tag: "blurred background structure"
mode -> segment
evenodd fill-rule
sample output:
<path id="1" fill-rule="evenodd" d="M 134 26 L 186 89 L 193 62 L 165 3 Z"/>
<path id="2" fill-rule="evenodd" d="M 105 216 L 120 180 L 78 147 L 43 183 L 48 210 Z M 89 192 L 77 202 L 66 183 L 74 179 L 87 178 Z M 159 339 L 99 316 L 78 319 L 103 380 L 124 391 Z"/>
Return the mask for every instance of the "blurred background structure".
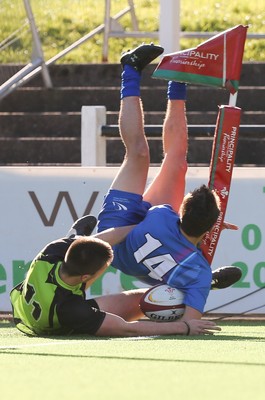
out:
<path id="1" fill-rule="evenodd" d="M 119 106 L 119 59 L 121 51 L 145 41 L 160 42 L 166 53 L 195 46 L 218 32 L 237 24 L 249 24 L 238 104 L 243 113 L 237 165 L 265 165 L 264 118 L 265 106 L 264 64 L 265 46 L 265 8 L 262 0 L 254 0 L 250 5 L 246 2 L 215 2 L 166 0 L 122 0 L 100 0 L 96 2 L 89 0 L 59 0 L 55 2 L 50 0 L 0 0 L 0 19 L 1 23 L 0 46 L 0 159 L 0 165 L 81 165 L 81 108 L 85 105 L 102 105 L 106 107 L 106 123 L 102 130 L 108 136 L 106 162 L 109 166 L 121 162 L 123 149 L 117 135 L 117 114 Z M 227 93 L 219 89 L 191 86 L 189 90 L 188 107 L 191 140 L 189 152 L 189 163 L 196 165 L 208 164 L 218 104 L 227 104 Z M 150 65 L 143 74 L 143 98 L 147 114 L 146 121 L 153 163 L 161 162 L 162 151 L 157 144 L 156 137 L 160 134 L 165 104 L 165 82 L 149 78 L 155 65 Z"/>

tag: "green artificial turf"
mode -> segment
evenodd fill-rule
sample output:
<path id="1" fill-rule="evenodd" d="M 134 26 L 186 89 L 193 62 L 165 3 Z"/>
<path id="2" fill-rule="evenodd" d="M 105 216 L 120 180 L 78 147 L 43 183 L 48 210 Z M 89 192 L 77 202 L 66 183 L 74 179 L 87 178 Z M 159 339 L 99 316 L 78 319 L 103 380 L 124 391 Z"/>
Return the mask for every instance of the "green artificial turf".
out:
<path id="1" fill-rule="evenodd" d="M 83 337 L 33 338 L 25 336 L 16 330 L 10 322 L 0 323 L 0 369 L 1 391 L 1 398 L 6 399 L 18 393 L 20 399 L 60 399 L 65 400 L 83 397 L 93 399 L 173 399 L 248 399 L 252 396 L 255 400 L 264 399 L 265 349 L 265 323 L 253 321 L 232 322 L 220 322 L 223 331 L 213 336 L 201 337 L 171 337 L 113 338 L 107 339 Z"/>

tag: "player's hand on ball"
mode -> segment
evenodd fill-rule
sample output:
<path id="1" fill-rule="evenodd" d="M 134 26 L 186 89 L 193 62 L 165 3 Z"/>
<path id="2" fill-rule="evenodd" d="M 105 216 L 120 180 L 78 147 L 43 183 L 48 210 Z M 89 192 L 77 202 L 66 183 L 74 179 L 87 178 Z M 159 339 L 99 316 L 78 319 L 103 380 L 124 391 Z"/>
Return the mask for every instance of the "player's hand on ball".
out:
<path id="1" fill-rule="evenodd" d="M 214 322 L 206 320 L 197 319 L 193 319 L 193 320 L 186 321 L 182 320 L 181 322 L 183 322 L 186 326 L 186 330 L 184 334 L 192 336 L 201 335 L 212 335 L 217 331 L 221 331 L 221 328 L 214 323 Z"/>

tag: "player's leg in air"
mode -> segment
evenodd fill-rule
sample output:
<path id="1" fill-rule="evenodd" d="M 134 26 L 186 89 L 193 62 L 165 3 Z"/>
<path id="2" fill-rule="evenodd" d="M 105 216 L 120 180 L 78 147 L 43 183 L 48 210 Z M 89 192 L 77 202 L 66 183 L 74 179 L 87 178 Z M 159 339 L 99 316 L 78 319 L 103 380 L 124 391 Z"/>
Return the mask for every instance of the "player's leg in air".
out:
<path id="1" fill-rule="evenodd" d="M 144 118 L 142 104 L 140 97 L 140 88 L 141 72 L 143 68 L 160 55 L 163 51 L 163 47 L 152 45 L 142 45 L 130 52 L 125 53 L 121 58 L 121 63 L 123 67 L 121 90 L 121 99 L 119 119 L 120 134 L 124 144 L 126 153 L 123 162 L 117 175 L 112 184 L 111 189 L 126 191 L 142 195 L 145 189 L 150 160 L 148 144 L 144 132 Z"/>
<path id="2" fill-rule="evenodd" d="M 187 168 L 188 131 L 187 126 L 185 101 L 186 99 L 186 84 L 175 82 L 168 82 L 168 101 L 166 115 L 163 127 L 163 141 L 164 159 L 157 175 L 144 194 L 143 199 L 153 205 L 164 204 L 170 204 L 176 212 L 178 212 L 185 193 L 185 179 Z M 212 276 L 211 289 L 223 289 L 231 286 L 241 279 L 242 275 L 241 268 L 234 266 L 224 266 L 213 271 Z M 230 229 L 235 229 L 232 224 Z"/>
<path id="3" fill-rule="evenodd" d="M 170 81 L 168 84 L 168 101 L 165 119 L 163 127 L 163 143 L 164 159 L 157 175 L 144 194 L 144 200 L 149 202 L 153 205 L 164 204 L 170 204 L 177 213 L 184 196 L 185 188 L 185 180 L 187 168 L 187 156 L 188 138 L 185 101 L 186 99 L 186 84 Z"/>

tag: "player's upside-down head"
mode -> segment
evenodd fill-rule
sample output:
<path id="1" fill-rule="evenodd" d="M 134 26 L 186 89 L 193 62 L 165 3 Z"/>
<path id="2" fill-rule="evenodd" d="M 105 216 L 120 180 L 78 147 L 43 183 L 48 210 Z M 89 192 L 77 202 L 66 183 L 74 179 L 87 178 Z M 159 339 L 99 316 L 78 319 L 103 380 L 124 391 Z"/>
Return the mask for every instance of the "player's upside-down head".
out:
<path id="1" fill-rule="evenodd" d="M 204 234 L 212 228 L 217 220 L 220 213 L 220 199 L 218 195 L 215 191 L 210 189 L 205 185 L 201 185 L 200 187 L 187 194 L 184 198 L 180 209 L 181 229 L 188 235 L 194 237 L 199 237 Z"/>

